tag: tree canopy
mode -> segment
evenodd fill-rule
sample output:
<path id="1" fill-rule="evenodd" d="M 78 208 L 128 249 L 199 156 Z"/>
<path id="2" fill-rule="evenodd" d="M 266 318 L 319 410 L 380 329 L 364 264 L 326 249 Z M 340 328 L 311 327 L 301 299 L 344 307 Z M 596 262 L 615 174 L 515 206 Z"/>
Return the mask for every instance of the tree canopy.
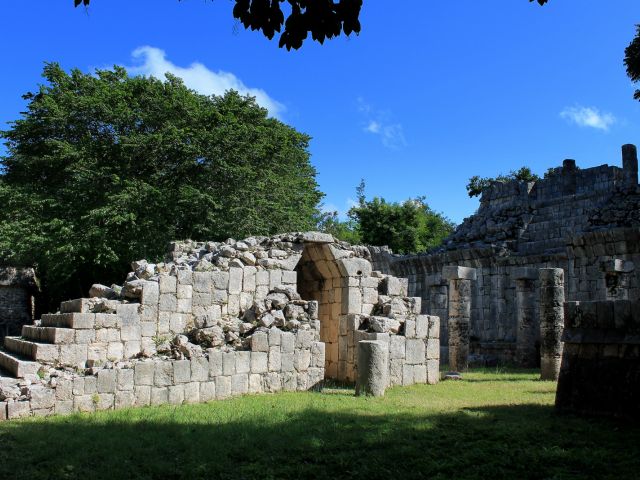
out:
<path id="1" fill-rule="evenodd" d="M 469 179 L 469 182 L 466 187 L 469 197 L 479 196 L 492 184 L 497 182 L 502 183 L 514 180 L 522 182 L 538 181 L 540 177 L 532 172 L 530 168 L 525 166 L 515 171 L 511 171 L 506 175 L 501 174 L 496 177 L 484 177 L 474 176 Z"/>
<path id="2" fill-rule="evenodd" d="M 35 266 L 52 299 L 85 293 L 92 281 L 120 281 L 129 261 L 141 258 L 159 259 L 172 239 L 214 240 L 314 228 L 318 202 L 322 197 L 315 179 L 316 172 L 309 162 L 308 137 L 273 118 L 251 98 L 230 91 L 223 96 L 203 96 L 185 87 L 180 79 L 168 74 L 165 81 L 143 77 L 129 77 L 124 69 L 98 70 L 93 75 L 74 70 L 68 73 L 54 63 L 45 65 L 43 75 L 47 82 L 35 92 L 26 94 L 27 111 L 2 134 L 9 153 L 0 160 L 0 262 Z"/>
<path id="3" fill-rule="evenodd" d="M 636 35 L 629 45 L 625 50 L 625 57 L 624 61 L 627 74 L 634 83 L 640 82 L 640 25 L 636 25 Z M 640 89 L 635 89 L 634 98 L 640 101 Z"/>
<path id="4" fill-rule="evenodd" d="M 330 212 L 324 215 L 319 225 L 321 230 L 331 233 L 336 237 L 351 243 L 361 243 L 369 245 L 387 245 L 396 253 L 406 254 L 427 251 L 441 244 L 444 239 L 453 231 L 454 225 L 451 221 L 441 214 L 432 210 L 428 205 L 424 196 L 402 202 L 387 202 L 384 198 L 375 197 L 371 200 L 366 200 L 363 181 L 357 189 L 358 199 L 358 204 L 350 209 L 348 213 L 348 220 L 340 221 L 336 212 Z"/>
<path id="5" fill-rule="evenodd" d="M 261 31 L 267 38 L 272 39 L 276 32 L 282 32 L 279 41 L 279 47 L 299 49 L 305 40 L 310 33 L 312 39 L 322 44 L 326 38 L 330 39 L 339 36 L 343 33 L 348 36 L 352 33 L 358 34 L 361 29 L 359 15 L 363 4 L 363 0 L 234 0 L 233 16 L 241 22 L 246 29 Z M 91 0 L 74 0 L 75 7 L 82 5 L 88 6 Z M 540 5 L 544 5 L 549 0 L 529 0 L 529 2 L 536 2 Z M 282 9 L 283 2 L 289 8 Z"/>

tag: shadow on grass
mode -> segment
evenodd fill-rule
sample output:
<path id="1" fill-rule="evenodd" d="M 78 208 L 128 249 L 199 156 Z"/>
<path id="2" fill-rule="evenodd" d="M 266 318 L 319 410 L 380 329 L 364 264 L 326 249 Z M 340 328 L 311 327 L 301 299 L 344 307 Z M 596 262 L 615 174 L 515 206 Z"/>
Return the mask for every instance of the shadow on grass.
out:
<path id="1" fill-rule="evenodd" d="M 7 423 L 0 428 L 0 478 L 174 479 L 187 478 L 375 478 L 486 479 L 637 478 L 640 461 L 640 429 L 612 422 L 555 415 L 551 407 L 535 405 L 503 406 L 465 409 L 454 413 L 426 415 L 373 414 L 365 410 L 338 412 L 309 409 L 277 414 L 264 410 L 221 419 L 212 414 L 215 404 L 184 407 L 179 421 L 172 421 L 172 408 L 120 412 L 116 415 L 76 416 L 51 421 Z M 269 408 L 279 408 L 274 401 Z"/>

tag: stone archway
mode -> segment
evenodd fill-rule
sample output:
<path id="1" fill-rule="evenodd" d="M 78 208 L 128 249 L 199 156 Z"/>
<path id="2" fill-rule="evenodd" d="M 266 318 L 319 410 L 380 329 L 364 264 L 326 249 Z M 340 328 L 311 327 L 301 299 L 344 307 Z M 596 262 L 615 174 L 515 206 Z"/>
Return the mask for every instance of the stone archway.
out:
<path id="1" fill-rule="evenodd" d="M 366 259 L 352 257 L 353 252 L 341 249 L 336 245 L 329 243 L 319 243 L 305 242 L 301 258 L 296 268 L 297 274 L 297 289 L 303 299 L 317 301 L 319 306 L 320 338 L 325 344 L 325 377 L 342 381 L 355 381 L 355 355 L 353 333 L 358 327 L 350 324 L 359 321 L 355 316 L 363 313 L 363 299 L 361 289 L 360 278 L 371 274 L 371 264 Z M 364 308 L 370 310 L 371 305 Z"/>

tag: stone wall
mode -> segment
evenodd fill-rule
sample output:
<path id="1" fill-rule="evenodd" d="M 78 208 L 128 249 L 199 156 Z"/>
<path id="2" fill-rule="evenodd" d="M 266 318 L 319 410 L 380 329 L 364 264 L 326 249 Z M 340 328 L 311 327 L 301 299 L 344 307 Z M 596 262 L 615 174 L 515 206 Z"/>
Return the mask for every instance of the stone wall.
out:
<path id="1" fill-rule="evenodd" d="M 624 417 L 636 419 L 640 418 L 640 301 L 620 300 L 606 301 L 590 302 L 565 302 L 565 328 L 563 336 L 564 348 L 556 398 L 556 407 L 559 411 Z"/>
<path id="2" fill-rule="evenodd" d="M 33 321 L 34 302 L 33 298 L 37 291 L 35 276 L 33 269 L 21 269 L 10 267 L 0 267 L 0 343 L 5 336 L 18 334 L 22 326 Z"/>
<path id="3" fill-rule="evenodd" d="M 640 265 L 640 217 L 636 210 L 640 203 L 635 146 L 623 146 L 623 168 L 605 165 L 587 169 L 578 169 L 573 160 L 566 160 L 562 166 L 551 170 L 547 177 L 535 183 L 495 183 L 482 195 L 478 212 L 464 221 L 439 249 L 422 254 L 404 256 L 394 255 L 386 248 L 370 247 L 374 268 L 409 280 L 408 294 L 422 298 L 422 313 L 437 315 L 442 319 L 441 358 L 448 358 L 447 300 L 449 286 L 442 278 L 443 269 L 448 266 L 463 266 L 477 269 L 477 280 L 471 286 L 472 299 L 470 333 L 472 359 L 484 364 L 499 361 L 527 364 L 538 360 L 539 336 L 529 339 L 527 345 L 518 345 L 518 319 L 523 307 L 531 318 L 538 319 L 536 295 L 539 288 L 538 280 L 520 276 L 523 269 L 562 268 L 565 272 L 565 295 L 568 300 L 600 300 L 616 298 L 638 299 L 640 293 L 635 265 Z M 530 355 L 522 357 L 519 352 L 528 351 Z"/>
<path id="4" fill-rule="evenodd" d="M 357 375 L 357 342 L 364 339 L 386 340 L 391 354 L 389 364 L 390 384 L 437 383 L 439 359 L 439 317 L 420 314 L 420 299 L 407 296 L 408 281 L 372 270 L 368 249 L 337 242 L 330 235 L 309 232 L 222 242 L 174 242 L 164 263 L 134 262 L 123 286 L 93 285 L 90 297 L 62 302 L 59 312 L 44 315 L 32 325 L 24 325 L 21 337 L 8 336 L 0 353 L 0 366 L 13 376 L 0 378 L 0 409 L 10 418 L 25 416 L 165 403 L 190 403 L 239 394 L 312 389 L 326 378 L 353 383 Z"/>

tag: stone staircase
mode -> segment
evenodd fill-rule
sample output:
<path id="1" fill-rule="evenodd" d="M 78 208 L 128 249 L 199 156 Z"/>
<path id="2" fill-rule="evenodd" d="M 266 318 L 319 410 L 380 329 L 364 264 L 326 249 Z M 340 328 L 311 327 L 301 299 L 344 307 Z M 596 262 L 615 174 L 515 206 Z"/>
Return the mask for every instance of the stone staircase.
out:
<path id="1" fill-rule="evenodd" d="M 93 306 L 92 299 L 78 299 L 60 303 L 60 313 L 50 314 L 43 314 L 40 320 L 35 321 L 33 325 L 26 325 L 22 327 L 22 335 L 18 337 L 7 336 L 4 340 L 4 346 L 0 350 L 0 369 L 16 378 L 23 378 L 27 375 L 35 375 L 43 364 L 80 368 L 84 368 L 88 359 L 88 344 L 96 340 L 96 328 L 111 324 L 115 326 L 118 322 L 116 314 L 102 313 L 98 314 L 91 312 Z"/>

